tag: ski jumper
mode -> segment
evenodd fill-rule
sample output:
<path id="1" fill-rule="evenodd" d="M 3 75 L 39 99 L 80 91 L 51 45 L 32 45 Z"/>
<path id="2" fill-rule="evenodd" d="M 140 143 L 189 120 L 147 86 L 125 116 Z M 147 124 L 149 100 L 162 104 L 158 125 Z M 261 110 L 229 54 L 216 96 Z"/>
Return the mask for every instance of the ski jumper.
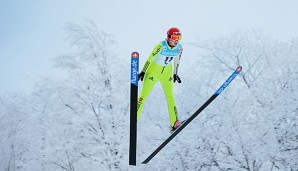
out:
<path id="1" fill-rule="evenodd" d="M 142 70 L 145 74 L 143 87 L 141 93 L 139 97 L 138 104 L 137 118 L 139 121 L 144 104 L 151 92 L 155 84 L 160 81 L 161 83 L 167 99 L 169 115 L 170 117 L 171 125 L 172 127 L 177 119 L 178 121 L 178 114 L 176 105 L 176 101 L 174 95 L 174 87 L 173 74 L 177 74 L 178 70 L 179 63 L 183 49 L 180 43 L 175 47 L 169 46 L 166 40 L 160 42 L 156 45 L 148 59 L 145 64 Z M 174 65 L 174 71 L 173 68 L 173 63 Z"/>

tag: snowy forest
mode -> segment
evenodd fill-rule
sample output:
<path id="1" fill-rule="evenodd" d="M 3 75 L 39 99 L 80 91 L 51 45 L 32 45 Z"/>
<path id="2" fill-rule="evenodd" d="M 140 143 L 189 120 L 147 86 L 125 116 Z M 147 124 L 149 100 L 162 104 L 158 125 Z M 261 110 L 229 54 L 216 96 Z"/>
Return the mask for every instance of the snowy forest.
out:
<path id="1" fill-rule="evenodd" d="M 170 135 L 170 126 L 166 99 L 160 84 L 156 85 L 146 103 L 138 125 L 137 166 L 129 166 L 128 161 L 129 142 L 130 54 L 119 54 L 115 52 L 117 42 L 110 33 L 103 31 L 92 22 L 85 25 L 70 23 L 65 26 L 67 41 L 75 51 L 53 58 L 53 66 L 62 74 L 58 77 L 44 77 L 39 79 L 31 92 L 0 95 L 0 171 L 107 171 L 112 170 L 175 171 L 189 170 L 200 171 L 298 171 L 298 68 L 298 37 L 287 40 L 279 40 L 261 31 L 241 31 L 212 40 L 201 40 L 183 43 L 185 51 L 192 51 L 194 56 L 182 56 L 178 72 L 183 84 L 175 84 L 175 93 L 180 119 L 185 120 L 199 108 L 219 87 L 240 64 L 243 68 L 238 77 L 196 118 L 146 165 L 140 163 Z M 140 69 L 144 64 L 145 59 L 140 62 Z M 139 92 L 143 85 L 139 82 Z M 148 54 L 142 54 L 146 58 Z"/>

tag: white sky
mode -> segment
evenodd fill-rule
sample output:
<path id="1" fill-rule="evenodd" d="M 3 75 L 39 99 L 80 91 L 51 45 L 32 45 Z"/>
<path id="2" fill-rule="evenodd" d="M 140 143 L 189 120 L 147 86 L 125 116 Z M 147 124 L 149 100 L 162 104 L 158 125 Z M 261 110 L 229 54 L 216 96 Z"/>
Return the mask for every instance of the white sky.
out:
<path id="1" fill-rule="evenodd" d="M 37 78 L 41 75 L 46 75 L 51 72 L 53 64 L 49 59 L 71 52 L 69 44 L 64 40 L 66 36 L 64 29 L 65 23 L 70 22 L 78 24 L 86 24 L 85 20 L 92 20 L 101 28 L 105 31 L 112 34 L 118 43 L 118 48 L 119 56 L 126 56 L 130 61 L 130 53 L 133 51 L 139 51 L 141 56 L 141 61 L 145 60 L 157 42 L 164 39 L 168 28 L 175 26 L 179 27 L 182 31 L 183 37 L 182 43 L 194 41 L 197 39 L 206 39 L 226 36 L 236 31 L 251 29 L 259 29 L 283 40 L 295 37 L 298 37 L 298 1 L 292 0 L 186 0 L 147 0 L 149 1 L 139 0 L 22 0 L 0 0 L 0 94 L 8 92 L 30 90 L 33 84 L 32 78 Z"/>

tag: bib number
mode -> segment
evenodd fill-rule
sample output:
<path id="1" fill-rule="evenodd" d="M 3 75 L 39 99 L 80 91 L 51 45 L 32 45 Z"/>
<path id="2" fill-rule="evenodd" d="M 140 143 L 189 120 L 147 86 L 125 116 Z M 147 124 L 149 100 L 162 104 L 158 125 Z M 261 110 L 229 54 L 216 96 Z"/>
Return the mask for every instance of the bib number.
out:
<path id="1" fill-rule="evenodd" d="M 173 57 L 166 57 L 164 63 L 165 61 L 166 66 L 167 65 L 173 60 Z"/>

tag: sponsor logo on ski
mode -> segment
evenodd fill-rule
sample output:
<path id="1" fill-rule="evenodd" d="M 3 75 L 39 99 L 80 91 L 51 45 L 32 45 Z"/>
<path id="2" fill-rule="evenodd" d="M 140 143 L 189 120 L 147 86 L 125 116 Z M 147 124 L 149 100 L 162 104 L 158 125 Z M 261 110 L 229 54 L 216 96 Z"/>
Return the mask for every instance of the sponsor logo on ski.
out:
<path id="1" fill-rule="evenodd" d="M 139 55 L 137 52 L 133 52 L 131 56 L 131 84 L 133 84 L 137 86 L 138 86 L 138 73 L 139 57 L 138 59 Z"/>
<path id="2" fill-rule="evenodd" d="M 220 94 L 231 82 L 238 74 L 239 73 L 235 73 L 230 77 L 229 77 L 227 81 L 217 90 L 215 94 Z"/>

